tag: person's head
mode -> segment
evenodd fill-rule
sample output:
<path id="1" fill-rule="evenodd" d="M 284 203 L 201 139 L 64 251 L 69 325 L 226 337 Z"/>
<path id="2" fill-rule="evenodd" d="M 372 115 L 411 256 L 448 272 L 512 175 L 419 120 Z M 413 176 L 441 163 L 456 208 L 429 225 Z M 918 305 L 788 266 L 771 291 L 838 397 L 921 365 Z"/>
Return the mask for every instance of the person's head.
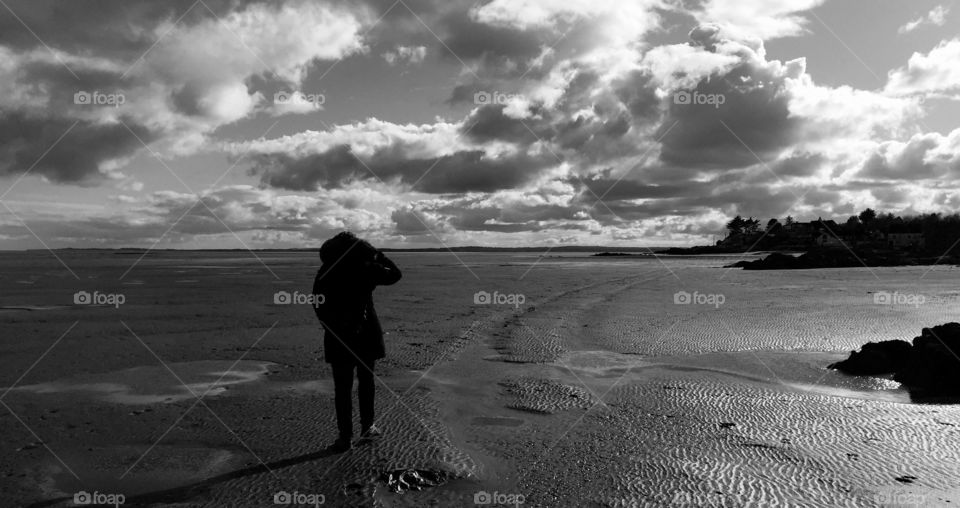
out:
<path id="1" fill-rule="evenodd" d="M 320 248 L 319 253 L 322 262 L 326 264 L 340 263 L 349 264 L 362 262 L 372 260 L 378 251 L 373 245 L 366 241 L 359 238 L 349 231 L 344 231 L 325 241 Z"/>

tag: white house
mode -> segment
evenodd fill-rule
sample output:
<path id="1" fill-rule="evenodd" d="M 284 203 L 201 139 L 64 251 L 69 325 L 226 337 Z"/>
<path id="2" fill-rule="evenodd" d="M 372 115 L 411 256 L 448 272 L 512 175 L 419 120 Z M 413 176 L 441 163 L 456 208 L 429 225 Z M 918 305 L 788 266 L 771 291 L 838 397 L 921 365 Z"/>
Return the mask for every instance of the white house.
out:
<path id="1" fill-rule="evenodd" d="M 849 243 L 844 240 L 840 239 L 824 230 L 821 230 L 814 240 L 816 244 L 821 247 L 840 247 L 847 243 Z"/>

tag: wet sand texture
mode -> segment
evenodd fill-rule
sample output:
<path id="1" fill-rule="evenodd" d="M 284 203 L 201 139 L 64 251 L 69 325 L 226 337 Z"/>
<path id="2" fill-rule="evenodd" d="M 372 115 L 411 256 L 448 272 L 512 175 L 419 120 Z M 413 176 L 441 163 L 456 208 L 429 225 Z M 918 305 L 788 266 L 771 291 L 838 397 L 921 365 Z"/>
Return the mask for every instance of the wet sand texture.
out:
<path id="1" fill-rule="evenodd" d="M 70 506 L 76 491 L 123 492 L 131 506 L 272 506 L 277 492 L 324 495 L 325 506 L 473 506 L 478 493 L 522 494 L 525 506 L 956 506 L 960 501 L 960 410 L 958 406 L 912 404 L 907 393 L 888 380 L 847 378 L 824 367 L 867 342 L 912 336 L 919 328 L 956 319 L 950 301 L 959 280 L 953 267 L 937 267 L 919 282 L 927 267 L 751 272 L 718 268 L 731 260 L 558 257 L 538 260 L 535 255 L 458 254 L 469 270 L 448 254 L 395 254 L 405 278 L 400 285 L 376 290 L 377 307 L 387 335 L 388 358 L 378 364 L 377 412 L 384 436 L 339 455 L 325 449 L 335 438 L 330 372 L 322 360 L 320 333 L 311 308 L 273 304 L 275 291 L 309 291 L 317 262 L 313 254 L 261 254 L 273 275 L 247 253 L 160 253 L 146 258 L 120 280 L 135 258 L 72 251 L 63 258 L 82 279 L 74 280 L 53 257 L 0 255 L 0 387 L 0 430 L 7 453 L 0 454 L 0 498 L 5 506 Z M 873 291 L 922 290 L 930 303 L 917 307 L 874 305 Z M 72 294 L 79 290 L 125 293 L 121 307 L 73 305 Z M 722 307 L 674 304 L 676 291 L 725 295 Z M 474 304 L 474 292 L 523 293 L 524 305 Z"/>

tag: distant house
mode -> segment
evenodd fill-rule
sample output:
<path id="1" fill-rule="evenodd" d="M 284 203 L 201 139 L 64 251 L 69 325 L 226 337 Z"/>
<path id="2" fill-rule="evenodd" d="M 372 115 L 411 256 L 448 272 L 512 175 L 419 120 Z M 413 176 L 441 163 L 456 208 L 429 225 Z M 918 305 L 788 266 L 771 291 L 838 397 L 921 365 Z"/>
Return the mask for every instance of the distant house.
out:
<path id="1" fill-rule="evenodd" d="M 811 228 L 816 230 L 816 234 L 813 241 L 817 245 L 821 247 L 841 247 L 849 244 L 854 240 L 845 235 L 839 235 L 840 227 L 835 221 L 819 219 L 810 223 Z"/>
<path id="2" fill-rule="evenodd" d="M 814 228 L 808 223 L 795 222 L 784 226 L 783 233 L 789 243 L 800 244 L 805 244 L 811 241 L 811 239 L 815 233 Z"/>
<path id="3" fill-rule="evenodd" d="M 819 247 L 842 247 L 851 243 L 851 239 L 844 237 L 839 238 L 833 234 L 825 230 L 821 230 L 814 241 Z"/>
<path id="4" fill-rule="evenodd" d="M 925 247 L 925 241 L 923 233 L 888 233 L 886 236 L 887 245 L 892 248 L 907 249 L 919 249 Z"/>
<path id="5" fill-rule="evenodd" d="M 827 220 L 819 219 L 810 223 L 811 227 L 819 231 L 821 230 L 825 230 L 829 232 L 835 232 L 839 231 L 840 226 L 833 220 L 829 219 Z"/>
<path id="6" fill-rule="evenodd" d="M 842 235 L 838 236 L 826 230 L 822 230 L 813 241 L 820 247 L 855 247 L 858 245 L 862 246 L 864 242 L 860 241 L 855 237 L 851 235 Z"/>

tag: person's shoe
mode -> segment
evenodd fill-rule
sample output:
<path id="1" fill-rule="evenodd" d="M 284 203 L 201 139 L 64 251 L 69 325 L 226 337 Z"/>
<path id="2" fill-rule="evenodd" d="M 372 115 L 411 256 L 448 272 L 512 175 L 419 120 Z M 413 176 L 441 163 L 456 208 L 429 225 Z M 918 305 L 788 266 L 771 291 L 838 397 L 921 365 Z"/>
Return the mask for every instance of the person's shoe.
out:
<path id="1" fill-rule="evenodd" d="M 343 453 L 350 450 L 352 447 L 351 438 L 347 437 L 341 436 L 328 448 L 335 453 Z"/>
<path id="2" fill-rule="evenodd" d="M 371 425 L 363 430 L 361 434 L 361 438 L 366 439 L 370 439 L 378 437 L 382 435 L 382 431 L 375 425 Z"/>

